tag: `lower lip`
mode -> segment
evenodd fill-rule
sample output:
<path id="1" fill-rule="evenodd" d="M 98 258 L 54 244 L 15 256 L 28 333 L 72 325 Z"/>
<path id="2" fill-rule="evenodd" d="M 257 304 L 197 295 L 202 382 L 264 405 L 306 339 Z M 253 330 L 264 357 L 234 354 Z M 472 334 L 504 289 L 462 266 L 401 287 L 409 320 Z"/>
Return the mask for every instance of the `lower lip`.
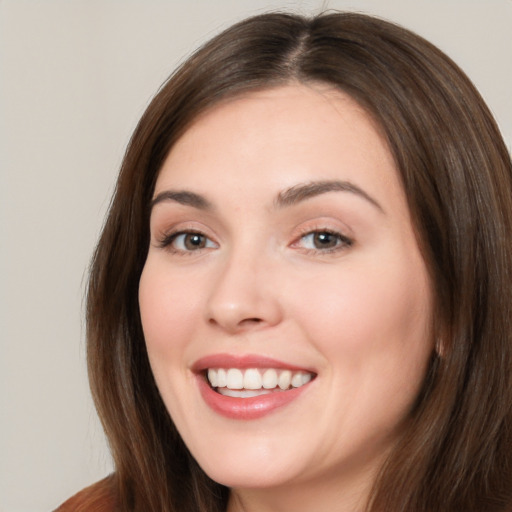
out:
<path id="1" fill-rule="evenodd" d="M 225 396 L 213 390 L 207 382 L 203 375 L 198 375 L 197 379 L 200 391 L 203 398 L 207 405 L 217 413 L 230 419 L 247 420 L 251 420 L 260 418 L 288 404 L 300 396 L 309 383 L 298 388 L 294 388 L 286 391 L 278 391 L 256 397 L 242 398 Z"/>

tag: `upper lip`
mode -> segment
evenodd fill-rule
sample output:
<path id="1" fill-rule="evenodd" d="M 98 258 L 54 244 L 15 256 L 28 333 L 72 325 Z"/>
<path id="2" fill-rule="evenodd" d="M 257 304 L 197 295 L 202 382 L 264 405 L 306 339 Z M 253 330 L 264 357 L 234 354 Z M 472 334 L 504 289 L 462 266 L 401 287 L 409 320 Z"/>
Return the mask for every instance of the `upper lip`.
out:
<path id="1" fill-rule="evenodd" d="M 202 372 L 210 368 L 236 368 L 240 369 L 257 368 L 271 368 L 295 371 L 306 371 L 311 373 L 315 373 L 312 369 L 291 364 L 269 357 L 253 354 L 238 355 L 223 353 L 218 354 L 214 354 L 202 357 L 193 363 L 191 370 L 197 373 Z"/>

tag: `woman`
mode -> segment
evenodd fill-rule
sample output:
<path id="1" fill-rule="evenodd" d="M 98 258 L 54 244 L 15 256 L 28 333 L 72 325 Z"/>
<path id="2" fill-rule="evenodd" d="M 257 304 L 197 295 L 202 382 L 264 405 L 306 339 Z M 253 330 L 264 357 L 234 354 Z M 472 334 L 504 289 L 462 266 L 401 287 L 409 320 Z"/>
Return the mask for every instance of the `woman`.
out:
<path id="1" fill-rule="evenodd" d="M 309 18 L 285 14 L 268 14 L 242 21 L 207 43 L 169 79 L 145 112 L 127 150 L 113 201 L 93 262 L 88 295 L 88 360 L 92 390 L 114 457 L 116 473 L 64 504 L 60 510 L 251 511 L 282 510 L 396 511 L 503 511 L 511 509 L 511 374 L 512 165 L 494 120 L 473 86 L 456 65 L 430 43 L 393 24 L 358 14 L 335 13 Z"/>

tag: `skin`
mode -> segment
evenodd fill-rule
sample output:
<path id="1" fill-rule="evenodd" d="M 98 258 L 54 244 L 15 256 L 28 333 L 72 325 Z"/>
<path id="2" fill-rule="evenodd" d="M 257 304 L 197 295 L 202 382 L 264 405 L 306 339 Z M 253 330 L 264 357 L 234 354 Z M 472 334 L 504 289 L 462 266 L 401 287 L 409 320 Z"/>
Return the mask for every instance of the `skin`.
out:
<path id="1" fill-rule="evenodd" d="M 420 253 L 394 161 L 374 122 L 350 97 L 324 86 L 291 85 L 257 92 L 223 102 L 198 118 L 171 150 L 158 177 L 150 225 L 152 239 L 140 282 L 139 301 L 148 353 L 155 379 L 167 408 L 187 446 L 209 476 L 232 489 L 228 511 L 361 511 L 376 473 L 393 444 L 421 386 L 432 349 L 432 293 L 426 267 Z M 213 411 L 202 399 L 192 367 L 199 358 L 219 353 L 264 355 L 316 373 L 316 377 L 295 400 L 256 420 L 229 419 Z M 355 188 L 320 192 L 277 206 L 275 199 L 306 183 L 337 180 Z M 185 190 L 200 195 L 211 205 L 209 209 L 163 197 L 164 192 Z M 172 233 L 201 232 L 202 248 L 184 244 L 191 236 L 177 235 L 165 248 L 161 242 Z M 330 232 L 331 248 L 316 242 L 312 233 Z"/>

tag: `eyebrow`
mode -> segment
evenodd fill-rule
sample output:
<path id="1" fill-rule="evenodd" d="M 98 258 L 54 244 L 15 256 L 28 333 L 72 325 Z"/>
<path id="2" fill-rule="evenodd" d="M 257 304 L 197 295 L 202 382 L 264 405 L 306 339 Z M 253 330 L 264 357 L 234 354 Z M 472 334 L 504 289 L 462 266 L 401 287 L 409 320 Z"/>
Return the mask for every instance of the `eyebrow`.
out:
<path id="1" fill-rule="evenodd" d="M 190 206 L 202 210 L 213 210 L 214 208 L 212 204 L 204 197 L 196 193 L 184 190 L 180 191 L 167 190 L 160 193 L 154 197 L 150 204 L 150 210 L 152 210 L 155 205 L 165 201 L 172 201 L 186 206 Z"/>
<path id="2" fill-rule="evenodd" d="M 382 213 L 385 213 L 382 207 L 377 201 L 358 186 L 348 181 L 332 180 L 325 180 L 298 184 L 279 193 L 274 203 L 276 207 L 280 208 L 292 206 L 308 199 L 330 192 L 347 192 L 352 193 L 364 199 L 376 208 Z M 155 205 L 166 201 L 170 201 L 202 210 L 211 211 L 215 209 L 213 204 L 200 194 L 185 190 L 166 190 L 156 195 L 150 203 L 151 211 Z"/>
<path id="3" fill-rule="evenodd" d="M 385 213 L 381 205 L 371 196 L 358 186 L 348 181 L 332 180 L 325 180 L 323 181 L 318 181 L 301 184 L 296 185 L 280 193 L 276 199 L 275 203 L 277 207 L 284 207 L 291 206 L 303 201 L 328 192 L 347 192 L 352 193 L 364 199 L 380 211 L 381 213 Z"/>

